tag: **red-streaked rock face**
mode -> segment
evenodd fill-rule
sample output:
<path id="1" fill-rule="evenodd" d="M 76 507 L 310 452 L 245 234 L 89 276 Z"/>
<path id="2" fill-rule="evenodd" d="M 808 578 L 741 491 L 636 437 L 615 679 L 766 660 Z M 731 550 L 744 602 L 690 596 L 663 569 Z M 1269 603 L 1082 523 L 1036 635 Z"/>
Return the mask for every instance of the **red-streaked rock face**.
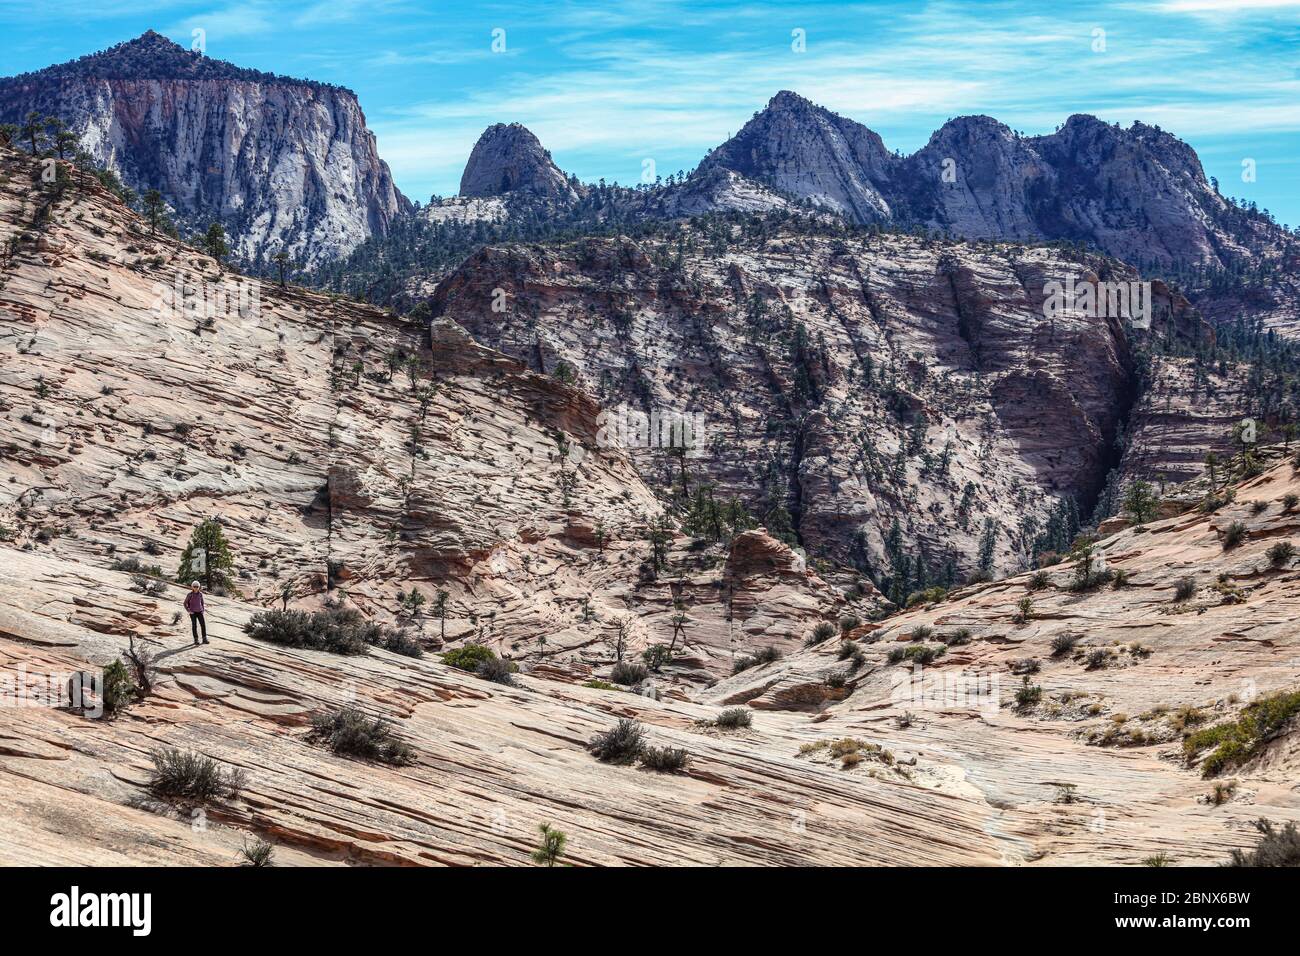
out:
<path id="1" fill-rule="evenodd" d="M 756 239 L 732 233 L 723 248 L 712 246 L 706 229 L 683 229 L 682 239 L 594 239 L 556 246 L 486 248 L 438 285 L 433 311 L 539 371 L 553 372 L 565 363 L 606 407 L 699 413 L 704 419 L 702 445 L 686 469 L 715 484 L 721 497 L 738 496 L 772 529 L 772 508 L 784 506 L 809 553 L 877 569 L 886 567 L 885 537 L 896 519 L 910 552 L 923 552 L 932 574 L 951 561 L 960 572 L 972 571 L 985 518 L 998 527 L 995 566 L 1003 571 L 1026 566 L 1030 518 L 1041 528 L 1049 510 L 1065 494 L 1088 506 L 1119 459 L 1114 440 L 1136 394 L 1135 369 L 1122 320 L 1073 310 L 1049 317 L 1043 308 L 1049 282 L 1133 281 L 1135 273 L 1110 261 L 1041 248 L 937 242 L 896 235 L 844 238 L 790 227 Z M 1152 284 L 1153 327 L 1188 342 L 1213 335 L 1180 295 Z M 664 452 L 634 448 L 631 455 L 651 484 L 674 474 Z M 1229 441 L 1188 412 L 1188 435 L 1213 445 Z M 1144 446 L 1139 474 L 1153 474 L 1172 463 Z"/>

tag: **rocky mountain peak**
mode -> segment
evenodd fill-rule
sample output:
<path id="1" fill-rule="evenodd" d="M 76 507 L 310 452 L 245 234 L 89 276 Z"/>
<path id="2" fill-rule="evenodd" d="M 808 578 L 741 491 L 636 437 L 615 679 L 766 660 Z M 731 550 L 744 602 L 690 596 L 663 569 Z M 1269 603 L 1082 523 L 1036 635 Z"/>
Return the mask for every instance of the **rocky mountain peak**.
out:
<path id="1" fill-rule="evenodd" d="M 792 91 L 782 89 L 770 99 L 765 111 L 803 110 L 829 112 L 806 98 Z"/>
<path id="2" fill-rule="evenodd" d="M 199 52 L 190 50 L 153 30 L 148 30 L 140 36 L 95 53 L 6 80 L 0 80 L 0 87 L 13 84 L 78 80 L 220 80 L 265 83 L 283 83 L 314 87 L 327 87 L 331 85 L 308 80 L 288 78 L 273 73 L 241 67 L 226 61 L 210 58 Z"/>
<path id="3" fill-rule="evenodd" d="M 97 165 L 110 169 L 138 193 L 159 189 L 183 233 L 198 231 L 217 221 L 225 226 L 237 257 L 255 263 L 281 250 L 306 267 L 347 253 L 370 236 L 385 234 L 395 218 L 410 208 L 382 160 L 354 93 L 344 88 L 248 69 L 190 51 L 152 30 L 137 38 L 63 64 L 0 81 L 0 122 L 18 122 L 31 110 L 64 120 Z"/>
<path id="4" fill-rule="evenodd" d="M 832 112 L 791 91 L 781 91 L 731 139 L 713 151 L 701 165 L 701 171 L 720 166 L 771 186 L 780 191 L 833 209 L 863 223 L 890 218 L 891 211 L 878 186 L 889 181 L 892 159 L 879 136 L 866 127 Z"/>
<path id="5" fill-rule="evenodd" d="M 520 123 L 493 124 L 482 133 L 472 150 L 461 180 L 460 195 L 464 197 L 489 197 L 512 193 L 522 193 L 557 201 L 569 202 L 577 195 L 563 172 L 556 166 L 548 152 L 533 133 Z"/>

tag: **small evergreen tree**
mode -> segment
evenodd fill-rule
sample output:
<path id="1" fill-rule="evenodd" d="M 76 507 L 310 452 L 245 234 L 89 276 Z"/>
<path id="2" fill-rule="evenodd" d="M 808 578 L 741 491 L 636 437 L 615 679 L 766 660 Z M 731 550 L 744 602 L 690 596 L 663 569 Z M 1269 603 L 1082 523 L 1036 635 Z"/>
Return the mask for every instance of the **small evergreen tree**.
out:
<path id="1" fill-rule="evenodd" d="M 233 559 L 221 525 L 214 519 L 206 519 L 195 528 L 188 544 L 182 553 L 180 565 L 176 578 L 177 582 L 186 585 L 195 580 L 201 581 L 206 590 L 213 591 L 234 591 L 233 576 Z"/>
<path id="2" fill-rule="evenodd" d="M 541 835 L 540 846 L 530 855 L 534 862 L 541 866 L 551 867 L 555 866 L 564 851 L 567 841 L 567 836 L 561 831 L 547 823 L 541 823 L 538 828 Z"/>
<path id="3" fill-rule="evenodd" d="M 286 273 L 289 263 L 289 257 L 286 251 L 280 251 L 271 256 L 271 260 L 276 264 L 278 270 L 279 282 L 281 288 L 286 288 Z"/>
<path id="4" fill-rule="evenodd" d="M 229 253 L 229 248 L 224 230 L 220 223 L 212 223 L 205 234 L 201 238 L 202 247 L 216 262 L 220 270 L 223 258 Z"/>
<path id="5" fill-rule="evenodd" d="M 156 235 L 158 225 L 165 214 L 165 204 L 161 193 L 156 189 L 149 189 L 143 196 L 144 209 L 150 223 L 151 231 L 151 236 Z"/>
<path id="6" fill-rule="evenodd" d="M 1131 485 L 1124 497 L 1124 510 L 1129 513 L 1137 524 L 1142 524 L 1152 520 L 1156 517 L 1158 500 L 1150 484 L 1144 481 L 1138 480 Z"/>

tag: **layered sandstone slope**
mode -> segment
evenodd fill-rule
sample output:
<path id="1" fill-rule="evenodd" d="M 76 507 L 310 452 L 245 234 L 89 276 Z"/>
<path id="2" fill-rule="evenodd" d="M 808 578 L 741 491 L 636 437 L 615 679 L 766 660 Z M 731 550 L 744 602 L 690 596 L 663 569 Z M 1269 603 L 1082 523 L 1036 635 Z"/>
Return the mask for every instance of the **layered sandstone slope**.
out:
<path id="1" fill-rule="evenodd" d="M 150 30 L 139 38 L 76 61 L 0 81 L 0 121 L 20 123 L 30 110 L 65 120 L 97 163 L 113 170 L 138 192 L 158 188 L 185 227 L 204 230 L 211 221 L 223 222 L 232 237 L 234 254 L 255 262 L 282 250 L 304 267 L 346 254 L 366 238 L 384 233 L 410 206 L 394 185 L 354 94 L 348 89 L 246 70 L 190 52 Z"/>
<path id="2" fill-rule="evenodd" d="M 689 482 L 711 481 L 722 495 L 738 495 L 772 528 L 788 523 L 809 552 L 874 571 L 892 564 L 886 538 L 896 518 L 908 556 L 923 558 L 932 576 L 949 564 L 961 574 L 973 571 L 986 520 L 995 528 L 994 569 L 1022 568 L 1049 514 L 1068 495 L 1086 510 L 1119 460 L 1115 440 L 1139 391 L 1133 347 L 1153 334 L 1184 345 L 1212 342 L 1213 335 L 1182 296 L 1154 283 L 1150 332 L 1133 331 L 1126 320 L 1077 308 L 1046 310 L 1049 283 L 1129 282 L 1136 274 L 1113 261 L 1046 248 L 934 241 L 895 235 L 868 236 L 793 223 L 698 222 L 646 240 L 592 239 L 559 245 L 486 248 L 439 284 L 432 301 L 434 314 L 457 321 L 479 339 L 548 374 L 566 367 L 608 407 L 703 415 L 700 447 L 685 462 Z M 1223 448 L 1230 431 L 1194 419 L 1183 394 L 1172 407 L 1190 441 Z M 661 453 L 633 452 L 643 475 L 653 482 L 681 482 Z M 1143 476 L 1173 465 L 1164 456 L 1147 454 Z"/>
<path id="3" fill-rule="evenodd" d="M 356 659 L 254 642 L 239 630 L 254 608 L 236 601 L 212 600 L 208 615 L 213 644 L 195 649 L 165 621 L 179 588 L 157 599 L 132 592 L 128 575 L 0 546 L 0 680 L 33 679 L 108 663 L 126 647 L 126 632 L 159 653 L 162 676 L 156 693 L 113 720 L 97 720 L 50 707 L 0 708 L 0 782 L 8 798 L 0 822 L 0 864 L 119 864 L 235 865 L 241 845 L 256 835 L 276 844 L 279 864 L 527 865 L 542 821 L 561 828 L 569 838 L 565 860 L 576 865 L 789 865 L 992 864 L 1017 851 L 992 823 L 994 812 L 984 803 L 890 779 L 872 780 L 799 759 L 799 745 L 822 734 L 804 715 L 759 715 L 752 729 L 725 734 L 695 726 L 718 708 L 579 686 L 550 671 L 519 675 L 511 689 L 438 664 L 377 651 Z M 242 797 L 194 809 L 161 804 L 146 793 L 150 750 L 161 747 L 195 749 L 249 775 Z M 306 740 L 310 715 L 347 705 L 388 718 L 416 752 L 413 765 L 398 768 L 337 757 Z M 601 764 L 584 750 L 588 739 L 626 715 L 644 721 L 654 745 L 684 747 L 694 758 L 683 774 Z"/>
<path id="4" fill-rule="evenodd" d="M 579 686 L 564 668 L 526 666 L 514 689 L 488 683 L 432 660 L 401 658 L 376 650 L 359 659 L 273 647 L 244 636 L 240 626 L 256 608 L 229 599 L 210 602 L 213 645 L 195 649 L 166 622 L 180 589 L 152 598 L 133 591 L 128 574 L 0 547 L 0 679 L 27 683 L 107 663 L 123 651 L 128 636 L 159 653 L 162 674 L 155 694 L 108 722 L 44 706 L 0 710 L 0 769 L 11 808 L 0 820 L 3 863 L 232 865 L 251 836 L 269 839 L 281 864 L 524 864 L 543 820 L 567 832 L 570 861 L 577 864 L 1137 864 L 1163 853 L 1176 865 L 1215 864 L 1252 841 L 1251 819 L 1300 820 L 1295 730 L 1286 723 L 1244 764 L 1207 780 L 1182 757 L 1182 733 L 1233 720 L 1248 703 L 1297 684 L 1295 558 L 1274 569 L 1263 551 L 1300 530 L 1276 499 L 1300 490 L 1289 461 L 1240 488 L 1236 503 L 1213 516 L 1185 515 L 1123 532 L 1102 542 L 1108 568 L 1128 571 L 1128 584 L 1071 592 L 1072 567 L 1049 568 L 1047 585 L 1030 593 L 1023 577 L 969 590 L 950 601 L 858 629 L 846 655 L 834 641 L 724 680 L 694 702 Z M 159 802 L 146 793 L 150 749 L 191 747 L 249 775 L 243 794 L 199 809 Z M 390 719 L 416 753 L 412 766 L 393 768 L 331 756 L 306 739 L 309 715 L 347 705 Z M 642 720 L 656 745 L 683 746 L 693 757 L 685 774 L 601 765 L 583 750 L 586 740 L 622 715 Z M 887 662 L 888 649 L 950 640 L 970 631 L 934 664 L 915 671 Z M 752 729 L 726 732 L 698 724 L 736 704 L 753 709 Z M 1247 541 L 1225 553 L 1220 534 L 1231 520 L 1248 524 Z M 1197 583 L 1189 599 L 1171 599 L 1172 581 L 1185 573 Z M 1041 696 L 1022 707 L 1014 700 L 1023 672 Z M 1035 602 L 1024 624 L 1013 619 L 1017 600 L 1029 592 Z M 1052 640 L 1065 633 L 1079 638 L 1073 649 L 1054 654 Z M 919 625 L 934 629 L 924 641 L 907 640 Z M 805 690 L 840 687 L 830 698 Z"/>
<path id="5" fill-rule="evenodd" d="M 0 272 L 0 419 L 4 424 L 0 528 L 17 545 L 96 566 L 135 560 L 174 575 L 191 529 L 208 516 L 220 519 L 236 556 L 237 587 L 250 601 L 314 605 L 331 592 L 378 619 L 400 621 L 426 644 L 475 638 L 515 658 L 543 655 L 608 668 L 621 621 L 629 655 L 684 635 L 679 666 L 698 680 L 729 671 L 732 657 L 758 642 L 796 647 L 816 621 L 875 608 L 870 589 L 793 568 L 797 557 L 772 541 L 770 553 L 732 555 L 726 543 L 688 551 L 685 539 L 668 542 L 674 572 L 645 580 L 637 570 L 651 552 L 645 533 L 662 506 L 621 450 L 599 441 L 600 408 L 587 394 L 475 343 L 451 322 L 429 330 L 368 307 L 225 274 L 190 248 L 151 238 L 144 224 L 89 178 L 42 189 L 37 165 L 4 151 L 0 243 L 17 242 Z M 400 601 L 414 589 L 427 601 L 421 613 L 402 613 Z M 671 625 L 677 599 L 691 606 L 685 634 Z M 442 590 L 449 595 L 445 613 L 432 611 Z"/>
<path id="6" fill-rule="evenodd" d="M 1238 488 L 1235 501 L 1209 514 L 1193 511 L 1114 534 L 1095 545 L 1091 572 L 1107 569 L 1128 576 L 1118 587 L 1113 578 L 1080 589 L 1078 556 L 1046 570 L 1042 582 L 1027 574 L 962 590 L 944 601 L 859 628 L 846 648 L 834 641 L 723 680 L 700 697 L 711 704 L 789 709 L 797 705 L 801 690 L 839 674 L 848 688 L 846 700 L 818 708 L 827 734 L 865 738 L 916 756 L 919 775 L 959 781 L 962 791 L 1005 810 L 998 832 L 1019 843 L 1027 857 L 1045 862 L 1133 864 L 1162 851 L 1179 864 L 1222 863 L 1231 849 L 1253 843 L 1252 819 L 1300 820 L 1300 737 L 1294 716 L 1269 732 L 1246 762 L 1203 777 L 1208 748 L 1188 762 L 1181 743 L 1189 732 L 1235 721 L 1250 704 L 1281 691 L 1300 691 L 1300 640 L 1293 625 L 1300 613 L 1300 574 L 1294 553 L 1274 557 L 1269 550 L 1281 543 L 1300 542 L 1300 513 L 1286 504 L 1286 496 L 1300 494 L 1300 473 L 1288 457 Z M 891 655 L 923 647 L 947 650 L 931 664 L 891 663 Z M 1235 547 L 1225 541 L 1234 522 L 1245 525 L 1245 539 Z"/>

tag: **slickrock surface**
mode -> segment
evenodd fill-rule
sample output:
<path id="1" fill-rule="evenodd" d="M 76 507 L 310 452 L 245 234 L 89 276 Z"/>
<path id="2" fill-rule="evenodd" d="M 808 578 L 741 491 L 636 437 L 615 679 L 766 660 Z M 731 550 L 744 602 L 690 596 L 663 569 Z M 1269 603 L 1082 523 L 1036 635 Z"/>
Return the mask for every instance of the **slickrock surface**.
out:
<path id="1" fill-rule="evenodd" d="M 1251 819 L 1300 820 L 1300 738 L 1293 718 L 1256 758 L 1207 780 L 1182 757 L 1182 728 L 1197 729 L 1234 718 L 1249 702 L 1272 692 L 1300 689 L 1300 573 L 1293 558 L 1273 569 L 1266 552 L 1275 543 L 1300 539 L 1300 513 L 1284 510 L 1283 496 L 1300 491 L 1300 475 L 1288 460 L 1239 487 L 1236 501 L 1207 516 L 1195 511 L 1121 531 L 1096 545 L 1109 569 L 1129 572 L 1129 584 L 1072 592 L 1073 561 L 1046 569 L 1050 584 L 1032 591 L 1028 574 L 965 589 L 943 603 L 913 610 L 854 632 L 864 661 L 855 669 L 840 660 L 837 640 L 744 672 L 699 695 L 707 703 L 764 707 L 835 672 L 848 676 L 849 697 L 829 707 L 820 732 L 881 742 L 893 751 L 917 756 L 917 778 L 937 780 L 1004 810 L 993 831 L 1015 843 L 1023 859 L 1054 863 L 1134 863 L 1163 851 L 1180 864 L 1223 862 L 1231 848 L 1253 843 Z M 939 644 L 964 628 L 970 642 L 954 644 L 932 664 L 918 669 L 886 660 L 891 648 Z M 1040 702 L 1022 710 L 1014 705 L 1024 675 L 1043 691 Z M 1247 524 L 1247 541 L 1225 551 L 1222 532 L 1235 520 Z M 1052 639 L 1063 634 L 1079 638 L 1073 651 L 1053 655 Z M 1175 600 L 1175 586 L 1184 576 L 1193 579 L 1196 591 L 1188 601 Z M 1216 782 L 1235 786 L 1226 802 L 1216 807 L 1209 799 Z M 1062 783 L 1075 786 L 1075 803 L 1056 803 Z M 1018 601 L 1032 599 L 1029 621 L 1017 624 Z M 1090 668 L 1089 655 L 1101 651 L 1105 664 Z M 922 641 L 911 640 L 916 627 L 932 629 Z M 989 686 L 1000 707 L 985 707 Z"/>
<path id="2" fill-rule="evenodd" d="M 539 822 L 548 821 L 569 835 L 568 861 L 578 865 L 634 865 L 996 863 L 1006 842 L 984 826 L 989 808 L 954 796 L 842 772 L 797 758 L 799 743 L 818 732 L 802 715 L 759 714 L 753 730 L 729 735 L 703 732 L 692 725 L 718 709 L 524 675 L 509 689 L 435 663 L 378 652 L 356 659 L 256 643 L 239 631 L 253 607 L 212 599 L 208 617 L 213 644 L 199 648 L 160 620 L 182 591 L 154 600 L 130 591 L 128 575 L 0 548 L 0 676 L 62 672 L 112 660 L 125 646 L 125 638 L 111 633 L 125 623 L 160 653 L 166 677 L 156 695 L 109 722 L 48 708 L 0 709 L 0 781 L 9 797 L 0 821 L 0 863 L 129 863 L 232 865 L 250 833 L 272 841 L 280 863 L 474 865 L 527 864 Z M 207 808 L 203 817 L 152 805 L 144 793 L 151 748 L 194 748 L 249 774 L 242 798 Z M 336 757 L 303 740 L 311 713 L 346 704 L 391 718 L 418 753 L 414 765 L 395 769 Z M 684 747 L 695 757 L 685 774 L 666 774 L 600 764 L 584 750 L 587 740 L 623 715 L 643 720 L 656 744 Z"/>
<path id="3" fill-rule="evenodd" d="M 1241 488 L 1236 505 L 1212 516 L 1179 516 L 1104 540 L 1108 566 L 1130 571 L 1130 586 L 1076 595 L 1062 589 L 1070 569 L 1056 568 L 1025 626 L 1010 620 L 1026 579 L 1010 579 L 861 630 L 865 662 L 848 680 L 847 699 L 817 706 L 791 699 L 763 706 L 753 689 L 812 682 L 837 669 L 834 641 L 720 683 L 695 702 L 586 688 L 552 667 L 519 676 L 517 689 L 490 684 L 433 661 L 398 658 L 380 650 L 354 659 L 259 644 L 239 630 L 253 607 L 216 598 L 209 609 L 213 644 L 195 649 L 165 619 L 180 590 L 152 599 L 130 590 L 128 575 L 5 548 L 0 556 L 0 677 L 66 672 L 109 661 L 125 647 L 125 632 L 163 653 L 159 692 L 113 721 L 98 721 L 53 708 L 0 709 L 0 768 L 12 808 L 2 819 L 4 862 L 232 864 L 252 833 L 275 842 L 282 864 L 523 864 L 542 819 L 566 831 L 574 864 L 1134 864 L 1161 851 L 1180 864 L 1221 862 L 1231 849 L 1251 843 L 1250 819 L 1300 820 L 1295 733 L 1291 728 L 1250 763 L 1218 779 L 1236 785 L 1221 806 L 1209 802 L 1212 783 L 1182 761 L 1175 724 L 1180 707 L 1201 708 L 1208 725 L 1230 717 L 1256 695 L 1294 686 L 1300 671 L 1295 634 L 1297 571 L 1262 571 L 1264 548 L 1298 531 L 1296 517 L 1279 513 L 1277 497 L 1300 488 L 1288 462 Z M 248 773 L 246 792 L 197 815 L 144 797 L 149 749 L 190 746 Z M 326 754 L 303 738 L 310 713 L 346 704 L 389 717 L 418 754 L 409 768 L 375 767 Z M 883 653 L 922 622 L 944 632 L 968 626 L 973 636 L 913 679 L 997 678 L 997 708 L 911 697 Z M 644 721 L 656 743 L 685 747 L 694 758 L 686 775 L 598 765 L 582 745 L 620 715 Z M 1029 656 L 1039 659 L 1042 702 L 1022 713 L 1011 706 L 1012 664 Z M 695 724 L 745 697 L 757 707 L 751 730 L 723 732 Z M 1249 542 L 1225 555 L 1215 531 L 1234 518 L 1250 523 Z M 847 768 L 824 745 L 855 738 L 865 759 Z M 1053 659 L 1048 642 L 1064 631 L 1083 636 L 1077 654 Z M 1171 581 L 1183 573 L 1202 583 L 1190 602 L 1171 602 Z M 1224 570 L 1245 602 L 1225 603 L 1211 585 Z M 1106 667 L 1088 671 L 1079 658 L 1095 648 L 1112 652 Z M 1265 515 L 1250 514 L 1254 499 L 1271 503 Z M 1074 786 L 1073 802 L 1059 802 L 1063 784 Z M 1110 727 L 1126 745 L 1101 741 Z"/>
<path id="4" fill-rule="evenodd" d="M 746 501 L 759 516 L 783 505 L 808 551 L 865 569 L 886 566 L 885 537 L 896 518 L 909 552 L 923 554 L 930 569 L 973 570 L 986 517 L 997 527 L 996 569 L 1025 568 L 1034 532 L 1064 494 L 1089 508 L 1117 460 L 1115 433 L 1127 421 L 1138 385 L 1131 345 L 1121 319 L 1095 316 L 1076 308 L 1051 319 L 1043 312 L 1047 282 L 1133 281 L 1135 273 L 1110 261 L 1042 248 L 930 241 L 893 235 L 846 239 L 788 228 L 762 235 L 730 234 L 723 245 L 702 226 L 662 240 L 590 239 L 563 245 L 486 248 L 438 285 L 433 311 L 464 326 L 477 338 L 548 374 L 566 363 L 606 408 L 701 414 L 703 449 L 687 469 Z M 1189 375 L 1141 423 L 1146 428 L 1158 412 L 1181 440 L 1143 447 L 1125 476 L 1185 476 L 1190 444 L 1225 449 L 1231 437 L 1224 402 L 1196 403 Z M 1214 335 L 1183 297 L 1154 282 L 1151 332 L 1187 342 L 1210 341 Z M 662 454 L 633 453 L 647 481 L 666 473 Z"/>
<path id="5" fill-rule="evenodd" d="M 1262 553 L 1297 530 L 1275 501 L 1300 487 L 1289 463 L 1272 467 L 1218 514 L 1172 517 L 1106 539 L 1106 561 L 1131 573 L 1127 589 L 1068 593 L 1069 568 L 1052 569 L 1023 627 L 1012 620 L 1026 577 L 971 588 L 946 603 L 856 627 L 861 664 L 839 659 L 838 638 L 801 650 L 813 626 L 850 612 L 867 622 L 881 602 L 860 573 L 812 560 L 758 528 L 717 546 L 669 537 L 667 572 L 646 576 L 647 532 L 681 463 L 662 452 L 624 451 L 602 440 L 601 398 L 612 396 L 588 350 L 601 342 L 621 364 L 639 361 L 651 398 L 695 393 L 724 427 L 709 456 L 685 460 L 693 483 L 707 474 L 729 491 L 758 468 L 789 501 L 804 536 L 830 538 L 842 514 L 903 515 L 920 541 L 951 517 L 952 485 L 906 470 L 942 507 L 924 522 L 899 485 L 837 498 L 831 485 L 873 459 L 882 471 L 903 435 L 892 407 L 924 412 L 930 453 L 953 441 L 948 470 L 983 489 L 971 515 L 1012 519 L 1017 479 L 1029 510 L 1099 457 L 1128 370 L 1119 328 L 1069 313 L 1048 328 L 1027 324 L 1032 294 L 1063 261 L 1054 250 L 933 246 L 883 236 L 858 250 L 809 236 L 773 236 L 718 271 L 671 263 L 666 250 L 604 240 L 551 250 L 490 250 L 445 290 L 448 309 L 428 327 L 294 288 L 257 287 L 257 302 L 208 315 L 166 307 L 167 290 L 239 292 L 238 281 L 190 249 L 162 241 L 93 181 L 42 189 L 36 165 L 5 149 L 0 152 L 0 530 L 0 679 L 98 669 L 118 657 L 131 639 L 159 653 L 158 691 L 108 722 L 49 707 L 0 707 L 0 862 L 234 864 L 245 840 L 266 837 L 286 864 L 525 864 L 543 820 L 566 831 L 574 864 L 1133 863 L 1163 850 L 1180 862 L 1217 862 L 1251 841 L 1250 818 L 1297 819 L 1295 738 L 1289 730 L 1231 778 L 1238 786 L 1221 806 L 1179 754 L 1179 706 L 1225 720 L 1256 694 L 1296 685 L 1295 559 L 1268 570 Z M 328 595 L 435 647 L 479 639 L 521 665 L 515 689 L 447 668 L 436 655 L 341 657 L 254 642 L 241 627 L 288 586 L 289 606 L 311 609 Z M 209 598 L 210 646 L 191 648 L 175 585 L 154 596 L 112 562 L 132 557 L 172 575 L 192 526 L 218 515 L 233 546 L 240 597 Z M 973 632 L 924 674 L 998 676 L 997 708 L 933 707 L 900 697 L 886 649 L 921 622 Z M 150 749 L 190 747 L 248 772 L 246 791 L 195 814 L 146 797 Z M 311 715 L 348 704 L 389 719 L 416 753 L 413 765 L 394 769 L 335 757 L 305 739 Z M 643 720 L 654 744 L 684 747 L 694 758 L 682 775 L 600 765 L 584 746 L 623 715 Z M 608 676 L 620 623 L 632 658 L 652 644 L 675 641 L 678 659 L 635 693 L 583 685 Z M 1173 336 L 1201 334 L 1198 318 L 1176 297 L 1162 292 L 1156 328 Z M 1041 702 L 1018 712 L 1010 700 L 1026 657 L 1040 660 Z M 522 274 L 498 336 L 484 334 L 494 284 Z M 703 725 L 725 706 L 748 706 L 754 727 L 730 732 Z M 771 644 L 785 658 L 731 675 L 734 661 Z M 1066 628 L 1083 636 L 1077 653 L 1051 659 L 1050 638 Z M 1248 541 L 1224 553 L 1218 534 L 1234 519 L 1250 525 Z M 417 589 L 430 603 L 414 618 L 399 610 L 398 592 Z M 1169 591 L 1183 574 L 1199 584 L 1191 600 L 1173 603 Z M 557 357 L 572 362 L 582 389 L 555 378 Z M 450 598 L 445 622 L 428 610 L 440 589 Z M 1090 651 L 1109 650 L 1103 668 L 1085 669 Z M 529 309 L 564 321 L 523 323 Z"/>
<path id="6" fill-rule="evenodd" d="M 213 220 L 225 224 L 236 255 L 253 260 L 284 250 L 298 264 L 309 267 L 346 254 L 369 236 L 385 234 L 394 219 L 410 210 L 381 157 L 354 93 L 343 88 L 246 70 L 190 52 L 151 30 L 135 40 L 75 62 L 0 81 L 0 121 L 20 122 L 30 109 L 65 120 L 98 164 L 114 170 L 138 193 L 156 187 L 189 230 L 204 230 Z"/>

